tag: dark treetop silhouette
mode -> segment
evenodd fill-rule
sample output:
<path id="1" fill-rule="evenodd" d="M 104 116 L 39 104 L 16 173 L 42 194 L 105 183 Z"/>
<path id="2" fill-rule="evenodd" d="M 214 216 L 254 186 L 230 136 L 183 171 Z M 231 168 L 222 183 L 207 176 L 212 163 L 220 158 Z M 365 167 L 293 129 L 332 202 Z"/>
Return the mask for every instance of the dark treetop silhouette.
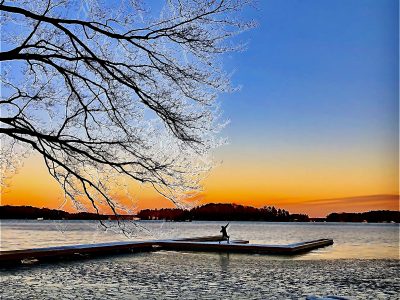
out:
<path id="1" fill-rule="evenodd" d="M 137 216 L 141 219 L 148 220 L 154 219 L 159 220 L 183 221 L 190 220 L 208 220 L 253 221 L 309 221 L 309 216 L 302 214 L 290 214 L 288 211 L 271 206 L 259 208 L 234 204 L 210 203 L 201 206 L 195 207 L 190 210 L 178 209 L 165 209 L 154 210 L 146 209 L 139 212 Z"/>
<path id="2" fill-rule="evenodd" d="M 198 191 L 200 175 L 210 168 L 209 151 L 219 143 L 215 136 L 219 127 L 217 123 L 218 109 L 215 100 L 218 93 L 231 90 L 228 78 L 221 69 L 217 59 L 220 54 L 240 48 L 226 44 L 226 39 L 254 25 L 236 20 L 236 14 L 249 0 L 175 0 L 167 1 L 158 18 L 152 15 L 150 10 L 135 1 L 98 2 L 78 8 L 75 1 L 45 0 L 27 1 L 21 0 L 12 2 L 0 1 L 2 26 L 1 79 L 2 89 L 0 127 L 2 142 L 2 174 L 9 174 L 18 164 L 18 153 L 29 147 L 41 155 L 50 173 L 60 184 L 68 198 L 73 199 L 77 206 L 92 206 L 98 211 L 99 205 L 109 205 L 115 214 L 120 208 L 111 191 L 121 189 L 123 175 L 140 183 L 148 183 L 161 194 L 178 204 L 189 192 Z"/>
<path id="3" fill-rule="evenodd" d="M 290 222 L 297 221 L 306 222 L 316 220 L 310 218 L 304 214 L 290 214 L 284 210 L 271 207 L 257 208 L 231 204 L 207 204 L 190 210 L 176 209 L 168 209 L 152 210 L 146 209 L 141 211 L 136 215 L 123 215 L 122 217 L 126 219 L 130 219 L 138 217 L 143 220 L 160 220 L 177 221 L 200 220 L 225 220 L 248 221 L 265 221 Z M 100 219 L 104 220 L 116 217 L 113 215 L 101 215 L 82 212 L 80 213 L 70 213 L 58 210 L 43 208 L 39 208 L 28 206 L 7 206 L 0 206 L 0 219 L 35 219 L 39 218 L 50 219 Z M 362 213 L 331 213 L 325 218 L 317 218 L 321 222 L 361 222 L 365 221 L 370 222 L 400 222 L 400 211 L 371 211 Z"/>

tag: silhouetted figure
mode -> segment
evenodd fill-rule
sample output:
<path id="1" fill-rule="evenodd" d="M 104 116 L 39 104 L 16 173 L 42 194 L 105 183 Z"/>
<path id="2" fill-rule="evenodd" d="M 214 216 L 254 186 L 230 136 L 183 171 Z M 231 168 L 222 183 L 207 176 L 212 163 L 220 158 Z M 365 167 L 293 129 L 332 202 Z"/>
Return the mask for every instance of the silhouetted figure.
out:
<path id="1" fill-rule="evenodd" d="M 227 230 L 226 230 L 229 224 L 229 222 L 227 225 L 223 226 L 221 226 L 221 230 L 220 231 L 222 234 L 222 240 L 225 240 L 226 239 L 229 244 L 229 237 L 227 233 Z"/>

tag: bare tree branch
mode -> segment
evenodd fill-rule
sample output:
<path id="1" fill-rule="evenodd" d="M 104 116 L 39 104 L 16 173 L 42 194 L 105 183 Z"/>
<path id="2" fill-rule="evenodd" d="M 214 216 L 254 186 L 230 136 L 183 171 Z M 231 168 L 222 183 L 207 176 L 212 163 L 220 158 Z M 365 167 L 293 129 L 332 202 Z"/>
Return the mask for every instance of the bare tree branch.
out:
<path id="1" fill-rule="evenodd" d="M 107 205 L 117 215 L 121 206 L 111 195 L 119 178 L 124 176 L 151 186 L 158 192 L 178 205 L 189 192 L 200 189 L 200 176 L 210 168 L 209 151 L 217 145 L 218 107 L 215 100 L 218 93 L 231 90 L 228 78 L 221 69 L 218 58 L 220 54 L 241 48 L 228 45 L 226 40 L 235 36 L 239 32 L 250 28 L 255 24 L 235 20 L 239 11 L 250 1 L 228 0 L 168 0 L 157 18 L 148 11 L 147 16 L 142 16 L 145 10 L 133 1 L 121 0 L 121 9 L 114 7 L 112 11 L 104 4 L 92 4 L 84 16 L 78 17 L 72 1 L 59 0 L 37 1 L 20 0 L 11 2 L 1 1 L 0 6 L 3 31 L 0 59 L 2 65 L 0 110 L 0 132 L 4 145 L 17 142 L 30 147 L 41 154 L 50 173 L 61 185 L 67 196 L 78 204 L 87 198 L 97 212 L 100 205 Z"/>

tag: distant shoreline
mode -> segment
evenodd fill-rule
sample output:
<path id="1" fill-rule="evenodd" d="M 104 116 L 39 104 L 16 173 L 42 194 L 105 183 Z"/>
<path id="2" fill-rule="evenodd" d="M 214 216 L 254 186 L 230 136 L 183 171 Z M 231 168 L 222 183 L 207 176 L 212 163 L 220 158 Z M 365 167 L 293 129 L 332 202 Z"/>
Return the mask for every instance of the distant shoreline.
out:
<path id="1" fill-rule="evenodd" d="M 11 219 L 24 220 L 114 220 L 118 219 L 127 220 L 161 220 L 174 222 L 199 221 L 254 221 L 277 222 L 342 222 L 365 223 L 400 223 L 400 211 L 379 210 L 360 213 L 332 213 L 323 218 L 310 218 L 305 214 L 291 214 L 285 210 L 272 207 L 255 208 L 250 206 L 246 206 L 231 204 L 215 204 L 211 203 L 188 210 L 180 209 L 146 209 L 139 212 L 135 215 L 122 215 L 118 216 L 92 213 L 85 212 L 71 213 L 60 210 L 27 206 L 0 206 L 0 220 Z"/>

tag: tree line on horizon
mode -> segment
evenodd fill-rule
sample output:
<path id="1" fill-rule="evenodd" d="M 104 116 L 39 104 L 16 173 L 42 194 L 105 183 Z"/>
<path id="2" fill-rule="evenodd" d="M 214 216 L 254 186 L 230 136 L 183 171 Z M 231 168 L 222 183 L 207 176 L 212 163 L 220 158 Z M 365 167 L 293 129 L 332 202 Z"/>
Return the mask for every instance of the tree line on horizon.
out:
<path id="1" fill-rule="evenodd" d="M 106 220 L 110 217 L 107 215 L 101 215 L 94 213 L 85 212 L 71 213 L 65 211 L 53 209 L 45 208 L 40 208 L 29 206 L 13 206 L 8 205 L 4 206 L 0 206 L 0 219 L 37 219 L 41 218 L 51 220 L 58 220 L 62 219 L 71 220 Z"/>
<path id="2" fill-rule="evenodd" d="M 305 214 L 290 214 L 288 211 L 270 206 L 259 208 L 234 204 L 219 204 L 211 203 L 189 209 L 170 208 L 156 209 L 146 209 L 142 210 L 136 215 L 126 215 L 118 216 L 122 219 L 129 219 L 138 218 L 142 220 L 190 221 L 194 220 L 217 221 L 255 221 L 302 222 L 317 221 L 324 222 L 367 222 L 371 223 L 378 222 L 391 222 L 400 223 L 400 211 L 395 211 L 383 210 L 358 213 L 331 213 L 325 218 L 310 218 Z M 36 219 L 41 218 L 51 220 L 98 220 L 117 219 L 116 215 L 107 215 L 85 212 L 71 213 L 60 210 L 27 206 L 14 206 L 6 205 L 0 207 L 0 219 Z"/>
<path id="3" fill-rule="evenodd" d="M 234 204 L 220 204 L 210 203 L 204 205 L 195 207 L 189 210 L 177 208 L 149 209 L 141 210 L 137 216 L 143 220 L 156 220 L 179 221 L 204 220 L 213 221 L 223 220 L 232 221 L 279 221 L 283 222 L 290 221 L 300 221 L 309 222 L 309 217 L 305 214 L 291 214 L 287 211 L 273 206 L 266 206 L 261 208 L 257 208 L 250 206 L 246 206 Z"/>
<path id="4" fill-rule="evenodd" d="M 198 206 L 189 210 L 174 208 L 152 209 L 146 209 L 139 212 L 137 216 L 143 220 L 187 221 L 196 220 L 201 220 L 216 221 L 220 220 L 233 221 L 266 221 L 289 222 L 308 222 L 312 221 L 323 222 L 366 222 L 370 223 L 391 222 L 400 223 L 400 211 L 379 210 L 360 213 L 348 213 L 344 212 L 338 213 L 332 213 L 323 218 L 311 218 L 306 214 L 291 214 L 287 211 L 283 209 L 278 209 L 273 206 L 266 206 L 259 208 L 234 204 L 218 204 L 210 203 L 202 206 Z"/>
<path id="5" fill-rule="evenodd" d="M 400 211 L 378 210 L 380 211 L 372 211 L 360 213 L 332 213 L 327 216 L 326 219 L 327 222 L 366 222 L 370 223 L 383 222 L 391 222 L 400 223 Z"/>

